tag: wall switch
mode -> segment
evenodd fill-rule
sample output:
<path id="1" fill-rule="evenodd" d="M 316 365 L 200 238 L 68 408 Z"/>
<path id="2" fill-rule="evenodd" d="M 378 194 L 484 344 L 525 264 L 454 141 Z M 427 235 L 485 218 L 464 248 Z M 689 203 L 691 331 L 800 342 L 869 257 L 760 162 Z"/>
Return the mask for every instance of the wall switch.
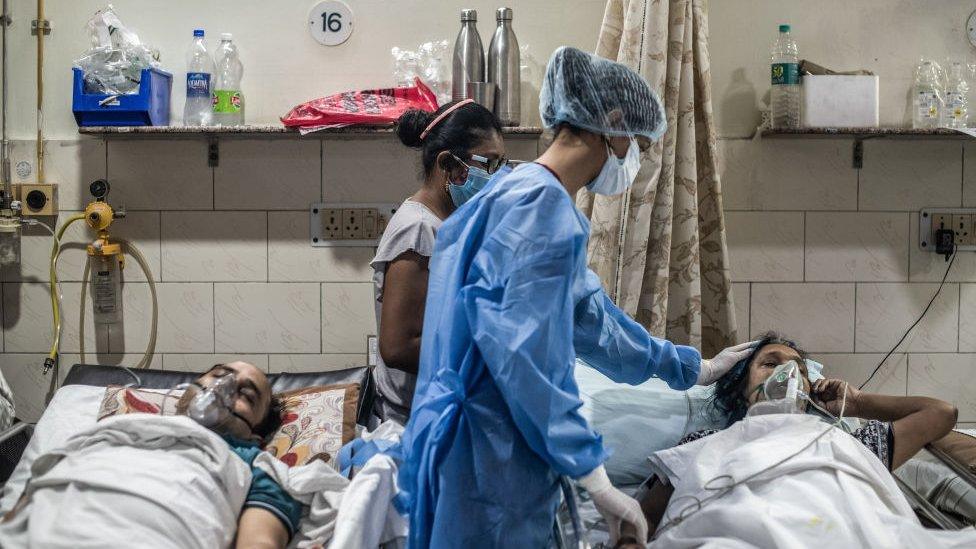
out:
<path id="1" fill-rule="evenodd" d="M 363 239 L 362 210 L 357 208 L 342 209 L 342 239 L 346 240 Z"/>
<path id="2" fill-rule="evenodd" d="M 57 185 L 53 184 L 31 184 L 25 183 L 14 186 L 14 196 L 22 203 L 22 214 L 26 216 L 56 216 L 58 213 L 57 198 Z"/>
<path id="3" fill-rule="evenodd" d="M 362 212 L 363 238 L 370 239 L 378 238 L 379 233 L 378 230 L 378 211 L 375 209 L 363 209 Z"/>
<path id="4" fill-rule="evenodd" d="M 378 363 L 379 350 L 378 352 L 378 337 L 375 335 L 369 335 L 367 338 L 367 366 L 376 366 Z"/>

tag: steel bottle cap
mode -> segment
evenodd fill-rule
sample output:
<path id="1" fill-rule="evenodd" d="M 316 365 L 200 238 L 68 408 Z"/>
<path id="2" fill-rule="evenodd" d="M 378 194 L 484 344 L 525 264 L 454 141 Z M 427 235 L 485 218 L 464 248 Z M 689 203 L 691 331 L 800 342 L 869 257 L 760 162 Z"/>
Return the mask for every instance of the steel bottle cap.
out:
<path id="1" fill-rule="evenodd" d="M 473 21 L 476 22 L 477 20 L 477 10 L 473 9 L 461 9 L 461 22 Z"/>
<path id="2" fill-rule="evenodd" d="M 513 14 L 513 9 L 506 7 L 502 7 L 497 9 L 496 16 L 496 21 L 512 20 Z"/>

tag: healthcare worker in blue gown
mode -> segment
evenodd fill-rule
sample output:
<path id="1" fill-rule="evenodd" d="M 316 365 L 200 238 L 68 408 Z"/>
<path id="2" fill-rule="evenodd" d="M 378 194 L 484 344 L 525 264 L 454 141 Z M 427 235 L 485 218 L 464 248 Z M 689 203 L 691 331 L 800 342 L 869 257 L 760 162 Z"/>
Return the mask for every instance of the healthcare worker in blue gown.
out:
<path id="1" fill-rule="evenodd" d="M 661 103 L 642 77 L 625 67 L 572 48 L 560 48 L 550 59 L 539 100 L 543 122 L 555 131 L 554 143 L 536 162 L 521 165 L 504 177 L 497 177 L 441 225 L 431 263 L 418 381 L 412 414 L 402 438 L 404 460 L 399 476 L 400 499 L 410 512 L 409 547 L 545 547 L 549 543 L 559 495 L 559 475 L 567 475 L 587 490 L 616 537 L 621 522 L 631 523 L 644 538 L 648 530 L 637 502 L 611 486 L 603 465 L 608 456 L 600 439 L 579 412 L 581 402 L 573 371 L 578 356 L 616 382 L 637 384 L 658 376 L 675 389 L 686 389 L 695 384 L 710 384 L 748 354 L 750 343 L 724 350 L 711 361 L 703 360 L 697 350 L 652 337 L 646 330 L 617 308 L 603 291 L 598 277 L 587 268 L 588 220 L 575 208 L 573 195 L 583 186 L 599 194 L 619 194 L 631 185 L 639 168 L 639 138 L 646 144 L 662 135 L 666 124 Z"/>

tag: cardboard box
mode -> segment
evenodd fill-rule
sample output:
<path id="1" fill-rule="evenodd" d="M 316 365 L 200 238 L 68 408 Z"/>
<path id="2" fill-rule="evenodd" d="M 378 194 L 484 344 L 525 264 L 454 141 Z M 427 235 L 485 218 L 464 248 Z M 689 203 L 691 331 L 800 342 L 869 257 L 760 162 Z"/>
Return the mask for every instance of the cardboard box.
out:
<path id="1" fill-rule="evenodd" d="M 803 75 L 802 80 L 803 96 L 801 112 L 802 127 L 877 127 L 879 123 L 879 76 L 853 75 Z"/>

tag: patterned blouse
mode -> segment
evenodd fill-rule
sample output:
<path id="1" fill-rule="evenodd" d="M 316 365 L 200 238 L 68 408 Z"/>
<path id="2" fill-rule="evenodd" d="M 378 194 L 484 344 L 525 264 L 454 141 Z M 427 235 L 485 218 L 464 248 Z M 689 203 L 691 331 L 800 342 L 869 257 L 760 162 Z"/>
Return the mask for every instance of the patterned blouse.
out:
<path id="1" fill-rule="evenodd" d="M 865 425 L 850 434 L 881 460 L 890 471 L 892 463 L 892 451 L 894 443 L 891 423 L 874 420 L 869 420 Z M 679 441 L 678 445 L 685 444 L 719 432 L 715 429 L 705 429 L 688 434 Z"/>

